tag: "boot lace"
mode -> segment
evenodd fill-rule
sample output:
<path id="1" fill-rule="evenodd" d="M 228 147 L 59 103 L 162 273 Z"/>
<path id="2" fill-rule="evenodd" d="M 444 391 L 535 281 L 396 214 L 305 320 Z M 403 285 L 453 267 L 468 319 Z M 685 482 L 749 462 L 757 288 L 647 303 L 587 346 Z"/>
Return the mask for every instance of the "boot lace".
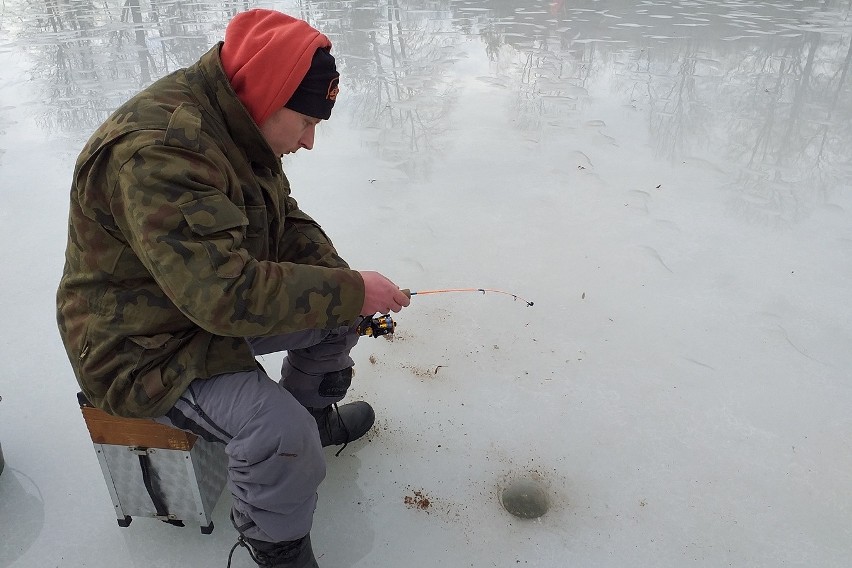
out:
<path id="1" fill-rule="evenodd" d="M 332 425 L 332 413 L 336 416 L 337 423 L 344 433 L 344 441 L 342 447 L 334 454 L 337 458 L 347 446 L 350 439 L 350 433 L 348 428 L 343 420 L 339 411 L 337 403 L 333 403 L 327 410 L 325 418 L 326 426 L 330 438 L 333 439 L 332 432 L 333 432 Z"/>
<path id="2" fill-rule="evenodd" d="M 228 556 L 227 568 L 231 568 L 232 557 L 237 547 L 244 547 L 248 552 L 253 561 L 260 566 L 268 566 L 265 555 L 255 553 L 251 546 L 247 543 L 244 536 L 240 535 L 237 539 L 237 541 L 232 547 Z"/>

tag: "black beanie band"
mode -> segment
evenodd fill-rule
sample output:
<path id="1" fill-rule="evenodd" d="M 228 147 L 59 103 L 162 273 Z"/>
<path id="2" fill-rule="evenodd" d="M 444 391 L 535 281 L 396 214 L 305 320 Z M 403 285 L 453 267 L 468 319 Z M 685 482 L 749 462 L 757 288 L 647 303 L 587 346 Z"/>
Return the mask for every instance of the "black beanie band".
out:
<path id="1" fill-rule="evenodd" d="M 300 84 L 290 99 L 284 106 L 289 109 L 318 119 L 329 119 L 338 92 L 339 74 L 336 69 L 334 58 L 328 49 L 322 48 L 317 50 L 313 56 L 311 66 Z"/>

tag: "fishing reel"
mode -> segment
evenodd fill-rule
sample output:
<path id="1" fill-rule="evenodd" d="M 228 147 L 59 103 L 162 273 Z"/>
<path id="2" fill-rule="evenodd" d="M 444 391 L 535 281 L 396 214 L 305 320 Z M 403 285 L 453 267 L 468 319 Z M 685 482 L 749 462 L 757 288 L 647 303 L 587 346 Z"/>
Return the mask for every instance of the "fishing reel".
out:
<path id="1" fill-rule="evenodd" d="M 384 315 L 365 317 L 357 327 L 358 334 L 372 337 L 376 337 L 388 335 L 392 335 L 397 324 L 388 313 Z"/>

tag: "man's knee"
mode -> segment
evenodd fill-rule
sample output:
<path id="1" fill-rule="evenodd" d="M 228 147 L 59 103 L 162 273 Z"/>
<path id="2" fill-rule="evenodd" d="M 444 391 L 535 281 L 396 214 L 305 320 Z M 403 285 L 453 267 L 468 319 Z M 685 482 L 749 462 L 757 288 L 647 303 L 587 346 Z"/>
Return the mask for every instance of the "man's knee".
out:
<path id="1" fill-rule="evenodd" d="M 277 395 L 268 397 L 257 411 L 234 436 L 226 448 L 230 461 L 230 467 L 236 479 L 262 485 L 274 484 L 284 479 L 291 468 L 299 469 L 298 477 L 303 480 L 312 480 L 300 492 L 313 493 L 325 475 L 325 462 L 315 420 L 306 409 L 285 390 L 277 387 Z"/>
<path id="2" fill-rule="evenodd" d="M 351 359 L 341 360 L 338 365 L 327 370 L 321 367 L 319 369 L 306 365 L 311 370 L 306 370 L 295 365 L 293 361 L 294 357 L 289 356 L 284 361 L 282 367 L 282 377 L 280 383 L 299 403 L 308 408 L 322 408 L 337 402 L 343 399 L 351 383 L 353 372 Z"/>
<path id="3" fill-rule="evenodd" d="M 323 376 L 318 388 L 318 394 L 322 397 L 334 398 L 338 400 L 343 398 L 346 394 L 351 384 L 353 372 L 353 367 L 348 367 L 338 371 L 326 372 Z"/>

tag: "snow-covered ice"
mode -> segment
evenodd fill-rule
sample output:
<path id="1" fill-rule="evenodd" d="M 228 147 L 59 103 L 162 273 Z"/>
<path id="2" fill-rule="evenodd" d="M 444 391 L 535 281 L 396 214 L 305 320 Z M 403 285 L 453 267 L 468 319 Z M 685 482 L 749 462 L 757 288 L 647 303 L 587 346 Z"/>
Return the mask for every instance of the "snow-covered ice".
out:
<path id="1" fill-rule="evenodd" d="M 394 341 L 365 338 L 355 350 L 357 369 L 351 396 L 373 402 L 379 418 L 371 434 L 329 461 L 311 536 L 322 567 L 568 567 L 794 566 L 827 568 L 852 566 L 852 59 L 852 14 L 847 0 L 655 0 L 510 1 L 506 0 L 296 0 L 264 4 L 308 19 L 332 38 L 343 76 L 335 116 L 318 130 L 316 149 L 285 160 L 285 167 L 301 206 L 320 221 L 353 267 L 380 270 L 410 290 L 466 287 L 503 289 L 535 302 L 533 308 L 500 294 L 464 293 L 416 296 L 398 320 Z M 7 0 L 0 8 L 0 242 L 4 244 L 0 301 L 0 442 L 7 466 L 0 477 L 0 567 L 224 566 L 236 534 L 228 520 L 229 495 L 219 499 L 211 535 L 142 518 L 120 529 L 75 396 L 77 387 L 56 332 L 54 294 L 63 264 L 68 189 L 75 156 L 101 119 L 142 85 L 195 59 L 222 36 L 228 16 L 254 2 L 157 0 L 83 1 Z M 551 509 L 537 520 L 517 520 L 500 507 L 501 488 L 519 477 L 532 477 L 546 489 Z M 253 565 L 244 550 L 236 552 L 234 567 Z M 263 366 L 274 370 L 281 358 L 265 356 Z"/>

